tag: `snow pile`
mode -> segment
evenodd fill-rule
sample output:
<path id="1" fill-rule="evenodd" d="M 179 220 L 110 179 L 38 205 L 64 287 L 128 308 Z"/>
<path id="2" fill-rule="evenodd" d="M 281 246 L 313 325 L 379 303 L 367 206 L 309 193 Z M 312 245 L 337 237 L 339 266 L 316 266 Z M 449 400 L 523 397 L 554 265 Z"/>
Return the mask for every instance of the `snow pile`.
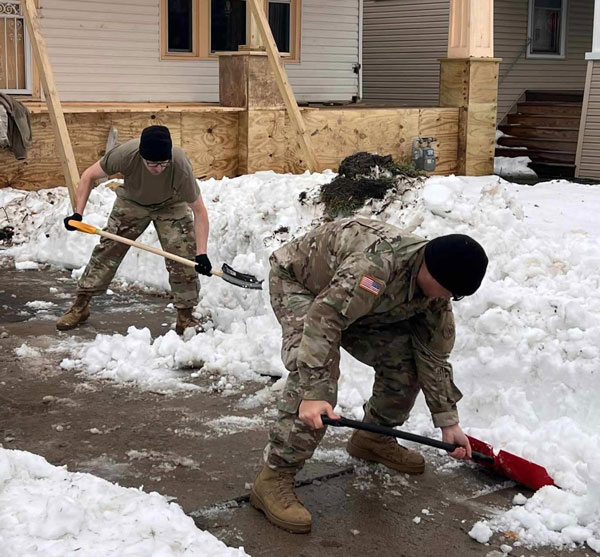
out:
<path id="1" fill-rule="evenodd" d="M 489 272 L 479 292 L 454 304 L 457 326 L 457 342 L 452 355 L 456 382 L 465 395 L 459 406 L 462 424 L 471 435 L 544 466 L 562 489 L 551 487 L 541 490 L 525 503 L 482 524 L 491 531 L 510 529 L 529 545 L 569 545 L 585 543 L 594 551 L 600 538 L 600 434 L 600 408 L 595 401 L 600 390 L 600 225 L 597 218 L 600 192 L 593 187 L 558 181 L 524 189 L 496 177 L 467 178 L 431 177 L 423 186 L 365 207 L 359 214 L 384 220 L 428 238 L 450 233 L 468 233 L 483 244 L 490 258 Z M 261 292 L 242 290 L 215 278 L 202 278 L 201 300 L 195 311 L 210 318 L 207 333 L 180 338 L 170 333 L 152 340 L 148 331 L 131 328 L 126 335 L 100 336 L 62 364 L 119 381 L 135 381 L 146 389 L 152 382 L 181 389 L 185 373 L 223 374 L 224 385 L 286 373 L 279 359 L 280 330 L 269 306 L 267 288 Z M 211 221 L 210 256 L 215 265 L 225 261 L 242 271 L 267 279 L 269 254 L 284 242 L 304 232 L 323 216 L 320 208 L 312 203 L 321 184 L 332 179 L 333 173 L 293 176 L 265 172 L 229 180 L 210 180 L 201 184 Z M 66 197 L 44 204 L 44 191 L 35 199 L 31 193 L 17 207 L 35 205 L 37 210 L 23 243 L 9 250 L 19 260 L 83 266 L 92 247 L 85 235 L 65 232 L 61 220 L 67 212 Z M 338 405 L 344 414 L 360 419 L 364 400 L 370 395 L 374 372 L 343 353 Z M 120 278 L 149 286 L 166 288 L 166 273 L 153 255 L 140 252 L 127 262 Z M 114 194 L 102 187 L 95 190 L 84 220 L 103 226 Z M 418 433 L 433 433 L 430 417 L 421 396 L 406 427 Z M 155 232 L 151 227 L 141 241 L 157 245 Z M 475 535 L 483 540 L 487 531 L 478 526 Z"/>
<path id="2" fill-rule="evenodd" d="M 197 529 L 192 519 L 184 514 L 180 507 L 156 493 L 148 494 L 133 488 L 123 488 L 89 474 L 73 473 L 51 465 L 43 458 L 26 452 L 0 449 L 0 544 L 4 557 L 20 557 L 26 555 L 42 555 L 46 557 L 61 557 L 65 555 L 140 556 L 156 555 L 175 556 L 243 557 L 247 555 L 242 549 L 229 548 L 211 534 Z"/>

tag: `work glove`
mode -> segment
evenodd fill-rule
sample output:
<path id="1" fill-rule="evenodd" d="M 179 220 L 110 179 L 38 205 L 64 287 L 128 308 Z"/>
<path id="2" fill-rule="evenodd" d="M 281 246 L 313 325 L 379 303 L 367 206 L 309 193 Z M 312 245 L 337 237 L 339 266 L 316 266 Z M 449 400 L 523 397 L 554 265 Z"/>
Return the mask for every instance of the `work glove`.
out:
<path id="1" fill-rule="evenodd" d="M 73 220 L 81 222 L 82 220 L 82 215 L 76 212 L 71 215 L 65 218 L 64 220 L 64 224 L 65 228 L 69 231 L 73 231 L 77 229 L 73 227 L 68 224 L 68 220 Z"/>
<path id="2" fill-rule="evenodd" d="M 208 276 L 211 276 L 212 265 L 207 255 L 208 254 L 201 254 L 195 256 L 195 263 L 196 261 L 195 269 L 197 273 Z"/>

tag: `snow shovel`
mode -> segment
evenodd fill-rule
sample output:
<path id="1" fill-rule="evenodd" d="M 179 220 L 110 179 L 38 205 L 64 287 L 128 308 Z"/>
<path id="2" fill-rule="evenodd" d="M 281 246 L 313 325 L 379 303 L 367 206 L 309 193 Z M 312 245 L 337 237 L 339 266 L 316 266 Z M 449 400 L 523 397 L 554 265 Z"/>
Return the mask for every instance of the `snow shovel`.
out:
<path id="1" fill-rule="evenodd" d="M 150 252 L 178 262 L 189 267 L 195 267 L 195 262 L 168 252 L 104 231 L 86 223 L 74 220 L 69 220 L 68 224 L 80 231 L 90 234 L 95 234 Z M 241 273 L 235 270 L 227 264 L 223 264 L 221 271 L 215 270 L 211 270 L 211 274 L 217 276 L 230 283 L 242 288 L 253 289 L 262 289 L 262 280 L 259 281 L 254 275 Z"/>
<path id="2" fill-rule="evenodd" d="M 512 454 L 502 450 L 496 455 L 490 445 L 475 438 L 468 436 L 472 449 L 472 460 L 501 476 L 512 480 L 535 491 L 545 486 L 554 485 L 554 481 L 548 474 L 545 468 Z M 434 439 L 402 431 L 389 427 L 352 420 L 342 417 L 338 420 L 334 420 L 322 414 L 322 424 L 338 427 L 348 427 L 395 437 L 407 440 L 452 452 L 458 446 Z"/>

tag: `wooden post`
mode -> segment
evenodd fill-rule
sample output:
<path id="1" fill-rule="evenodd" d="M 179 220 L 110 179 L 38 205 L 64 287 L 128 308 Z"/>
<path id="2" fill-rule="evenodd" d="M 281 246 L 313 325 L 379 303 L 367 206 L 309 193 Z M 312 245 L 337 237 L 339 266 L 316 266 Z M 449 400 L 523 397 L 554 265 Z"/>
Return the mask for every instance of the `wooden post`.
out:
<path id="1" fill-rule="evenodd" d="M 80 178 L 63 112 L 49 59 L 34 0 L 21 0 L 24 7 L 24 15 L 34 56 L 45 95 L 50 117 L 53 127 L 62 167 L 68 189 L 72 207 L 75 211 L 75 191 Z"/>
<path id="2" fill-rule="evenodd" d="M 297 137 L 307 168 L 312 172 L 317 171 L 318 167 L 317 161 L 309 135 L 306 130 L 302 117 L 289 82 L 277 47 L 264 11 L 259 5 L 257 0 L 247 0 L 265 46 L 269 60 L 273 69 L 274 75 L 289 116 Z"/>
<path id="3" fill-rule="evenodd" d="M 473 57 L 478 58 L 493 57 L 493 28 L 494 0 L 450 0 L 450 12 L 448 46 L 448 58 L 468 58 Z"/>

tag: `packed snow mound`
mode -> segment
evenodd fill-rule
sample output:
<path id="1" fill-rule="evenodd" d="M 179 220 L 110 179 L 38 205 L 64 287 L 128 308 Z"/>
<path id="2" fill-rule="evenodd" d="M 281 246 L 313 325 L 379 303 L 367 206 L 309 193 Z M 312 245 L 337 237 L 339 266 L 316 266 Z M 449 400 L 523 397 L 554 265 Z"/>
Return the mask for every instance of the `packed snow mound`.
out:
<path id="1" fill-rule="evenodd" d="M 490 261 L 488 273 L 478 293 L 454 304 L 458 338 L 451 358 L 455 371 L 455 381 L 465 396 L 459 405 L 462 426 L 474 436 L 544 466 L 562 489 L 547 487 L 525 502 L 484 524 L 493 531 L 510 529 L 529 545 L 569 546 L 585 543 L 594 551 L 600 538 L 600 434 L 600 406 L 596 403 L 600 384 L 600 298 L 600 191 L 595 187 L 560 181 L 523 188 L 493 176 L 474 178 L 431 177 L 423 184 L 403 192 L 389 192 L 383 199 L 370 202 L 357 214 L 383 220 L 426 238 L 452 233 L 470 234 L 486 248 Z M 242 290 L 217 279 L 201 277 L 202 293 L 196 312 L 208 318 L 207 333 L 179 338 L 171 333 L 155 338 L 142 329 L 131 328 L 126 335 L 101 336 L 77 349 L 63 366 L 122 382 L 134 382 L 142 388 L 186 388 L 184 374 L 208 373 L 222 376 L 223 384 L 234 390 L 248 380 L 260 380 L 265 375 L 286 376 L 279 356 L 281 332 L 269 305 L 268 292 Z M 336 176 L 332 173 L 293 176 L 263 172 L 233 179 L 209 180 L 200 184 L 212 225 L 208 253 L 215 265 L 225 262 L 266 280 L 269 254 L 283 243 L 305 232 L 323 220 L 323 207 L 317 201 L 320 186 Z M 20 262 L 51 263 L 81 270 L 93 248 L 94 238 L 64 230 L 61 219 L 69 212 L 66 190 L 29 193 L 0 190 L 0 201 L 7 197 L 24 224 L 9 251 Z M 339 389 L 339 409 L 349 417 L 362 418 L 362 404 L 370 396 L 374 372 L 343 353 Z M 167 290 L 166 272 L 153 254 L 131 251 L 122 268 L 121 280 Z M 108 187 L 95 189 L 84 217 L 95 226 L 104 226 L 115 195 Z M 437 434 L 421 396 L 405 427 L 420 434 Z M 140 241 L 158 246 L 155 231 L 151 226 Z M 139 368 L 128 355 L 133 349 L 139 357 Z"/>
<path id="2" fill-rule="evenodd" d="M 209 533 L 197 529 L 192 518 L 184 514 L 179 504 L 171 503 L 157 493 L 145 493 L 140 489 L 121 487 L 89 474 L 75 473 L 51 465 L 42 457 L 25 452 L 0 448 L 0 542 L 3 557 L 18 557 L 38 555 L 45 557 L 62 557 L 66 555 L 138 556 L 157 555 L 171 556 L 242 557 L 247 555 L 242 548 L 230 548 Z"/>

